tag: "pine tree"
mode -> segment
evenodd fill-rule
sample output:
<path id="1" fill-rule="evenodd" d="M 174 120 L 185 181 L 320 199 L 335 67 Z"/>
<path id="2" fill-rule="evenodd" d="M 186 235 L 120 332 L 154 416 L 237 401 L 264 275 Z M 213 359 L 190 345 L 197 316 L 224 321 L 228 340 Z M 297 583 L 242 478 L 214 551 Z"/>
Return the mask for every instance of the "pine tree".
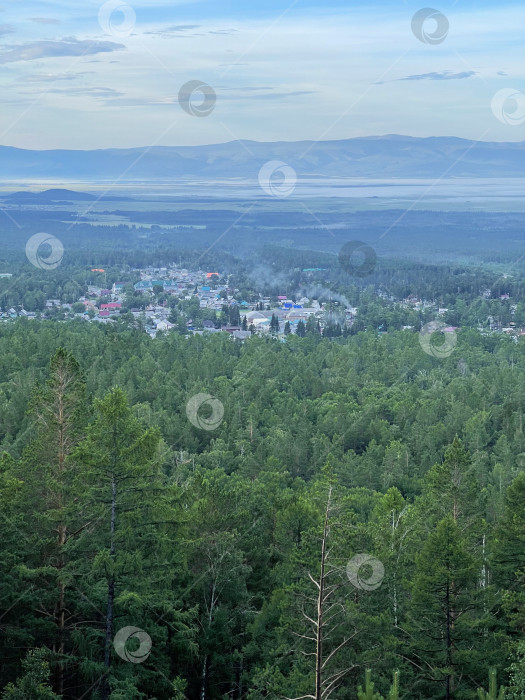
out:
<path id="1" fill-rule="evenodd" d="M 367 669 L 365 672 L 365 687 L 363 691 L 362 685 L 358 687 L 358 700 L 384 700 L 384 698 L 381 694 L 374 691 L 374 684 L 371 679 L 371 669 Z"/>
<path id="2" fill-rule="evenodd" d="M 449 515 L 437 525 L 435 532 L 431 533 L 416 559 L 416 572 L 412 583 L 411 650 L 414 661 L 420 668 L 426 669 L 424 676 L 430 681 L 424 686 L 425 698 L 443 697 L 449 700 L 455 696 L 458 680 L 464 670 L 463 665 L 468 661 L 464 654 L 472 643 L 474 637 L 469 616 L 475 604 L 476 578 L 476 562 L 469 551 L 463 534 L 453 517 Z M 442 687 L 435 696 L 437 685 Z"/>
<path id="3" fill-rule="evenodd" d="M 399 689 L 399 671 L 395 671 L 393 675 L 393 681 L 388 695 L 387 700 L 400 700 Z"/>
<path id="4" fill-rule="evenodd" d="M 125 665 L 113 666 L 113 638 L 118 629 L 131 625 L 144 629 L 157 639 L 157 647 L 162 647 L 162 638 L 185 638 L 187 647 L 191 648 L 190 616 L 177 609 L 177 590 L 172 581 L 183 573 L 172 537 L 178 528 L 176 515 L 166 500 L 170 495 L 155 459 L 159 444 L 159 434 L 156 428 L 144 428 L 128 406 L 126 394 L 119 388 L 114 388 L 101 400 L 95 400 L 95 419 L 88 429 L 86 439 L 77 447 L 76 456 L 85 468 L 85 487 L 84 508 L 91 511 L 92 527 L 84 533 L 82 544 L 87 567 L 84 578 L 90 587 L 86 597 L 97 610 L 104 608 L 103 631 L 98 628 L 91 633 L 93 640 L 100 640 L 103 676 L 101 698 L 107 700 L 111 688 L 116 682 L 130 683 L 128 676 L 132 671 Z M 162 678 L 175 671 L 175 665 L 170 662 Z M 141 571 L 148 571 L 148 577 L 144 578 Z M 144 674 L 145 663 L 139 668 Z M 98 658 L 95 646 L 94 661 Z"/>
<path id="5" fill-rule="evenodd" d="M 446 451 L 442 462 L 433 466 L 428 473 L 425 478 L 428 501 L 424 506 L 425 510 L 439 520 L 450 514 L 455 522 L 462 522 L 463 526 L 473 527 L 479 512 L 477 505 L 479 496 L 479 487 L 475 477 L 470 456 L 460 439 L 456 436 L 452 443 Z"/>
<path id="6" fill-rule="evenodd" d="M 505 688 L 501 687 L 498 694 L 497 685 L 497 678 L 495 669 L 491 669 L 489 672 L 489 691 L 487 692 L 482 689 L 478 689 L 478 696 L 479 700 L 505 700 Z"/>
<path id="7" fill-rule="evenodd" d="M 40 592 L 38 606 L 47 619 L 53 619 L 55 628 L 51 640 L 45 640 L 54 651 L 53 686 L 58 694 L 62 694 L 64 687 L 64 661 L 67 653 L 68 633 L 74 623 L 73 607 L 74 593 L 66 584 L 70 577 L 67 551 L 84 526 L 75 506 L 75 480 L 78 475 L 78 468 L 71 459 L 72 453 L 82 436 L 82 429 L 85 418 L 85 382 L 78 362 L 70 352 L 60 347 L 51 359 L 49 380 L 34 391 L 30 406 L 30 413 L 34 420 L 36 436 L 25 452 L 18 468 L 21 477 L 25 477 L 27 487 L 26 496 L 35 505 L 30 516 L 32 532 L 29 536 L 33 544 L 34 554 L 41 554 L 40 562 L 36 557 L 28 562 L 32 577 L 38 574 L 39 580 L 49 582 Z"/>

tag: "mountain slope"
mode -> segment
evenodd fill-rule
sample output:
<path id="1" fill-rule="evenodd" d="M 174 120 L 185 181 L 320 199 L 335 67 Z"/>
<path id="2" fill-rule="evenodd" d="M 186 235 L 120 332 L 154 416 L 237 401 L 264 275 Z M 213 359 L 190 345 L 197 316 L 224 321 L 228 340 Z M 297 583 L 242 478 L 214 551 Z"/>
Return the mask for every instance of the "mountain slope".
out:
<path id="1" fill-rule="evenodd" d="M 204 146 L 115 149 L 84 151 L 59 150 L 49 151 L 32 151 L 0 146 L 0 180 L 47 178 L 106 180 L 136 181 L 142 179 L 201 178 L 208 179 L 237 178 L 255 180 L 263 163 L 272 160 L 282 161 L 293 167 L 300 177 L 436 178 L 441 177 L 525 177 L 525 143 L 477 142 L 449 137 L 415 138 L 404 136 L 358 138 L 338 141 L 265 143 L 246 141 Z"/>

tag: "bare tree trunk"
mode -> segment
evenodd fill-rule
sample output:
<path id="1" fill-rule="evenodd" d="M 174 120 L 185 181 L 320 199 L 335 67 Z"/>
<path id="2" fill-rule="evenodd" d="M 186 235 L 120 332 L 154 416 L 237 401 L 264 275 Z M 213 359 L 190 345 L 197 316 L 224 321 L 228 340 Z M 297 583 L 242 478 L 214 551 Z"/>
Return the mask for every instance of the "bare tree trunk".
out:
<path id="1" fill-rule="evenodd" d="M 53 506 L 61 516 L 56 528 L 57 544 L 56 569 L 59 575 L 66 565 L 64 550 L 68 537 L 68 525 L 63 512 L 66 504 L 61 487 L 67 469 L 66 461 L 74 443 L 72 434 L 74 414 L 78 398 L 75 387 L 79 379 L 76 369 L 71 363 L 72 358 L 59 354 L 54 359 L 55 363 L 52 367 L 51 385 L 46 406 L 38 410 L 37 419 L 45 430 L 52 429 L 53 448 L 54 477 L 59 487 L 51 493 Z M 56 633 L 52 648 L 58 660 L 53 670 L 53 686 L 58 695 L 64 695 L 64 660 L 66 637 L 66 619 L 65 615 L 66 597 L 66 585 L 58 580 L 57 587 L 58 591 L 53 613 Z"/>
<path id="2" fill-rule="evenodd" d="M 214 610 L 217 602 L 217 594 L 216 583 L 214 579 L 211 585 L 210 598 L 210 603 L 208 609 L 207 621 L 208 623 L 208 628 L 211 628 Z M 206 653 L 204 660 L 202 669 L 200 694 L 199 695 L 200 700 L 205 700 L 206 696 L 206 690 L 208 670 L 208 665 L 209 657 Z"/>
<path id="3" fill-rule="evenodd" d="M 308 655 L 315 657 L 315 685 L 314 692 L 293 700 L 303 700 L 307 698 L 313 700 L 327 700 L 338 686 L 343 677 L 350 671 L 352 667 L 345 668 L 334 673 L 327 672 L 328 665 L 355 635 L 357 631 L 345 638 L 327 653 L 325 648 L 332 638 L 332 634 L 341 624 L 332 622 L 337 615 L 334 611 L 337 607 L 341 607 L 335 596 L 342 583 L 329 583 L 329 577 L 338 573 L 339 567 L 330 565 L 330 551 L 328 544 L 331 529 L 332 495 L 333 488 L 329 485 L 324 516 L 321 541 L 320 568 L 319 578 L 315 579 L 309 572 L 308 577 L 317 589 L 317 594 L 315 598 L 316 611 L 310 617 L 303 609 L 303 616 L 312 630 L 312 634 L 296 634 L 300 637 L 315 644 L 315 651 Z"/>
<path id="4" fill-rule="evenodd" d="M 317 618 L 316 625 L 317 629 L 316 638 L 316 681 L 315 700 L 322 700 L 322 692 L 323 650 L 323 634 L 324 630 L 323 623 L 325 588 L 326 554 L 326 548 L 329 529 L 328 521 L 331 498 L 331 487 L 330 487 L 326 506 L 321 549 L 321 566 L 318 590 L 317 607 Z"/>
<path id="5" fill-rule="evenodd" d="M 446 597 L 446 643 L 447 649 L 446 654 L 448 670 L 446 678 L 446 700 L 450 700 L 452 698 L 453 682 L 452 676 L 450 670 L 452 666 L 452 644 L 451 640 L 452 624 L 450 604 L 450 584 L 447 580 Z"/>
<path id="6" fill-rule="evenodd" d="M 206 696 L 207 671 L 208 657 L 209 655 L 205 655 L 202 668 L 201 679 L 201 686 L 199 696 L 200 700 L 205 700 Z"/>

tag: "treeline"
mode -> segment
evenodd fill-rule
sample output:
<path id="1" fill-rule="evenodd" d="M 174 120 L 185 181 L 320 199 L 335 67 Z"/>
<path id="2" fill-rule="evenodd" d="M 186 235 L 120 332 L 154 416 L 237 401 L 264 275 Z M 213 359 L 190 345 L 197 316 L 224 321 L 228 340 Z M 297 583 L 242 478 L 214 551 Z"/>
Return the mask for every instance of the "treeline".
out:
<path id="1" fill-rule="evenodd" d="M 82 698 L 201 700 L 326 697 L 331 687 L 336 700 L 361 698 L 473 699 L 489 682 L 507 687 L 506 698 L 522 698 L 525 692 L 525 599 L 522 589 L 525 561 L 525 343 L 463 331 L 451 356 L 440 361 L 422 352 L 416 334 L 393 332 L 380 337 L 370 331 L 346 338 L 253 338 L 242 344 L 222 335 L 186 338 L 171 334 L 154 340 L 119 323 L 112 327 L 22 321 L 0 328 L 0 439 L 4 455 L 0 464 L 0 648 L 3 699 Z M 191 412 L 207 395 L 200 413 Z"/>

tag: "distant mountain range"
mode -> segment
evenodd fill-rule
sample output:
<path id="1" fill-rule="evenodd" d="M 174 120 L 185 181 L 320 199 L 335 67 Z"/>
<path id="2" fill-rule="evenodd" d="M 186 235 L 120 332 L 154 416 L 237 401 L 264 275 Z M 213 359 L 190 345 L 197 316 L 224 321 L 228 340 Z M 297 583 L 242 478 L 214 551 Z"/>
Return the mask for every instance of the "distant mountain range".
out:
<path id="1" fill-rule="evenodd" d="M 58 189 L 54 188 L 39 192 L 35 192 L 21 191 L 10 194 L 3 197 L 6 202 L 17 204 L 47 204 L 51 203 L 58 204 L 62 202 L 68 203 L 74 201 L 123 201 L 130 198 L 119 196 L 103 196 L 99 197 L 89 193 L 73 191 L 66 189 Z"/>
<path id="2" fill-rule="evenodd" d="M 6 182 L 16 179 L 34 180 L 38 179 L 99 181 L 108 180 L 130 181 L 184 179 L 214 180 L 237 178 L 244 180 L 256 180 L 261 167 L 269 161 L 281 161 L 293 167 L 299 177 L 432 178 L 468 177 L 487 178 L 525 177 L 525 143 L 479 142 L 450 137 L 417 138 L 396 135 L 332 141 L 314 141 L 266 143 L 250 141 L 235 141 L 218 145 L 95 150 L 61 150 L 39 151 L 0 146 L 0 180 Z"/>

